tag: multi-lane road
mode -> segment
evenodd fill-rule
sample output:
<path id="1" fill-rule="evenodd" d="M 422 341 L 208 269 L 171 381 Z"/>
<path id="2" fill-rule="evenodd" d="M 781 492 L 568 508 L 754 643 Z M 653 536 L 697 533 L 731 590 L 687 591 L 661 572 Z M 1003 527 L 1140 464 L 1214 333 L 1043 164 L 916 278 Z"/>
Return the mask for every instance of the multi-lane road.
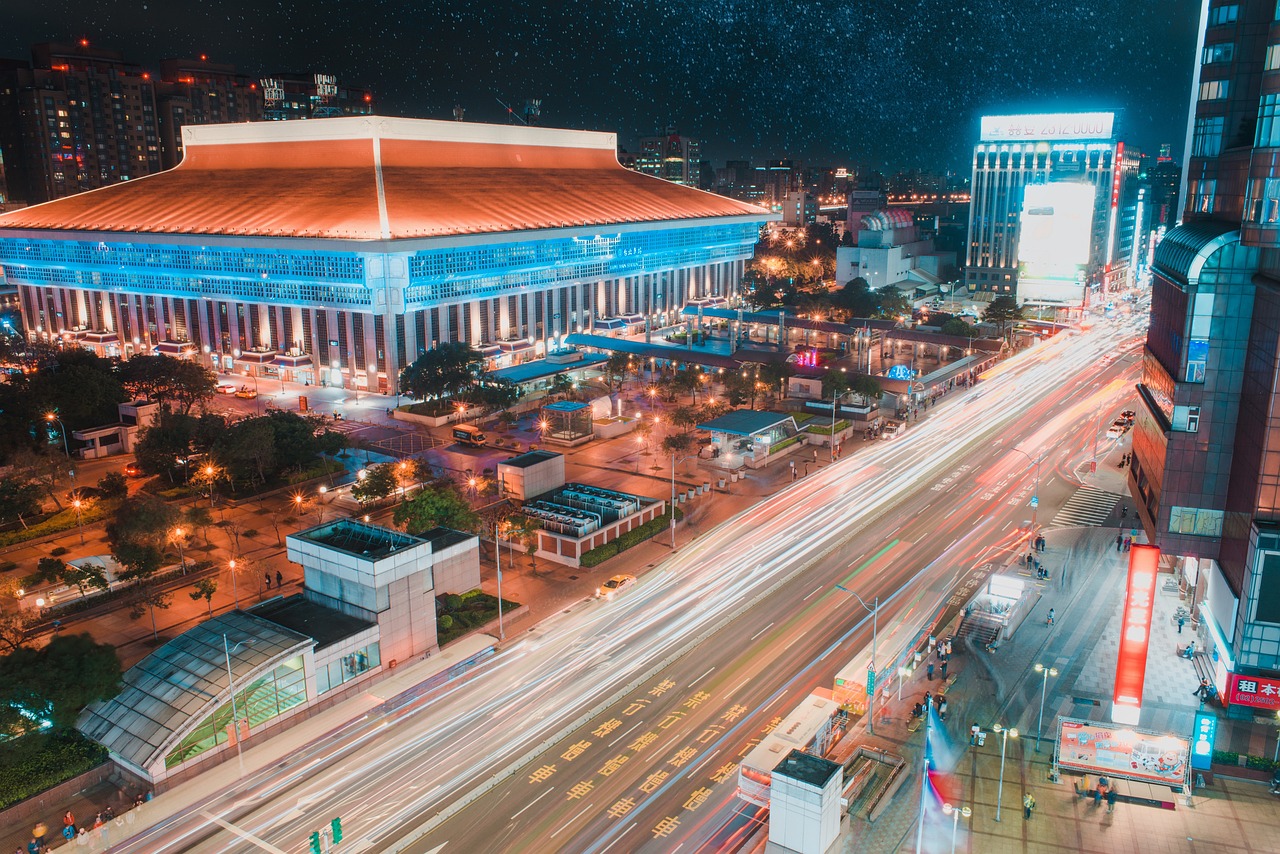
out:
<path id="1" fill-rule="evenodd" d="M 1040 458 L 1041 517 L 1070 494 L 1111 414 L 1131 395 L 1136 359 L 1118 352 L 1138 331 L 1105 322 L 1087 333 L 1064 335 L 1000 364 L 972 390 L 956 392 L 898 439 L 868 445 L 684 547 L 614 601 L 587 601 L 540 625 L 463 681 L 390 718 L 355 722 L 337 738 L 167 821 L 120 849 L 131 851 L 298 851 L 309 833 L 337 815 L 344 817 L 343 851 L 579 851 L 694 850 L 711 838 L 740 807 L 735 792 L 737 761 L 787 712 L 870 644 L 870 617 L 835 584 L 853 589 L 868 601 L 880 597 L 881 654 L 897 653 L 910 630 L 965 588 L 999 550 L 1017 546 L 1034 486 L 1033 459 Z"/>

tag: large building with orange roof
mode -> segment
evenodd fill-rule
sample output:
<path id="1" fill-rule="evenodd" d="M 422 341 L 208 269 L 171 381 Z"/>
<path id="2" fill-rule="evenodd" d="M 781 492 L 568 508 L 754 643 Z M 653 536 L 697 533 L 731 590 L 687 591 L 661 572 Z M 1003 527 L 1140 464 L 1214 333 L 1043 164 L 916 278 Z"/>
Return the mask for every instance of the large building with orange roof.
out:
<path id="1" fill-rule="evenodd" d="M 734 297 L 762 223 L 777 217 L 758 207 L 628 171 L 617 164 L 615 135 L 557 129 L 352 116 L 321 121 L 198 126 L 183 128 L 184 160 L 173 170 L 0 215 L 0 269 L 19 291 L 26 330 L 36 337 L 94 348 L 105 355 L 165 352 L 203 360 L 213 368 L 296 381 L 395 393 L 399 370 L 440 341 L 466 341 L 501 364 L 546 353 L 570 333 L 590 330 L 609 317 L 643 318 L 650 326 L 675 322 L 689 300 Z"/>

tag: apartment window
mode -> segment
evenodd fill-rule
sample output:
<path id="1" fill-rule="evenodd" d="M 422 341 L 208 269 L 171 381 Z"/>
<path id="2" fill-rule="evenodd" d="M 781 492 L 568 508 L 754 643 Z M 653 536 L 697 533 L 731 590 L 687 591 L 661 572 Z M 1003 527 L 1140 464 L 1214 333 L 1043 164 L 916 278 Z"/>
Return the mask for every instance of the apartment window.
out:
<path id="1" fill-rule="evenodd" d="M 1200 86 L 1199 99 L 1203 101 L 1206 100 L 1217 100 L 1224 99 L 1228 96 L 1229 80 L 1212 80 L 1202 82 Z"/>
<path id="2" fill-rule="evenodd" d="M 1239 12 L 1239 6 L 1235 4 L 1218 6 L 1210 10 L 1209 15 L 1209 26 L 1218 26 L 1233 23 L 1237 21 Z"/>
<path id="3" fill-rule="evenodd" d="M 1190 182 L 1191 186 L 1190 193 L 1192 199 L 1194 212 L 1204 214 L 1215 212 L 1216 179 L 1205 179 Z"/>
<path id="4" fill-rule="evenodd" d="M 1200 407 L 1188 407 L 1188 414 L 1186 426 L 1186 432 L 1193 433 L 1198 432 L 1198 425 L 1200 418 Z"/>
<path id="5" fill-rule="evenodd" d="M 1213 117 L 1200 117 L 1195 120 L 1192 147 L 1192 155 L 1198 157 L 1216 157 L 1221 153 L 1222 136 L 1225 125 L 1225 118 L 1220 116 Z"/>
<path id="6" fill-rule="evenodd" d="M 1275 121 L 1280 113 L 1280 95 L 1268 94 L 1260 97 L 1257 127 L 1255 139 L 1255 147 L 1280 147 L 1280 122 Z"/>
<path id="7" fill-rule="evenodd" d="M 1264 66 L 1265 70 L 1274 70 L 1280 67 L 1280 45 L 1274 44 L 1268 46 L 1265 57 L 1265 62 Z"/>
<path id="8" fill-rule="evenodd" d="M 1249 180 L 1245 211 L 1249 221 L 1258 224 L 1275 224 L 1280 222 L 1280 178 L 1266 178 Z"/>
<path id="9" fill-rule="evenodd" d="M 1205 46 L 1202 53 L 1202 63 L 1207 65 L 1215 63 L 1228 62 L 1232 60 L 1234 52 L 1234 44 L 1232 41 Z"/>
<path id="10" fill-rule="evenodd" d="M 1171 506 L 1169 529 L 1171 533 L 1213 537 L 1220 537 L 1222 532 L 1223 511 L 1198 508 Z"/>

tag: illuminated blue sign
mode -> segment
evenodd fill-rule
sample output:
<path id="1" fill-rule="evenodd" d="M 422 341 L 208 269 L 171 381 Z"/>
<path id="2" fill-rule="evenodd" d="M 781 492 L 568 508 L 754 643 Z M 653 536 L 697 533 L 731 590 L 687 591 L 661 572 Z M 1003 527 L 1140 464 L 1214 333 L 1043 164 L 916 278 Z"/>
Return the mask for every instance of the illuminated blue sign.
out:
<path id="1" fill-rule="evenodd" d="M 896 380 L 911 380 L 915 378 L 916 372 L 912 370 L 906 365 L 893 365 L 885 374 L 886 378 Z"/>
<path id="2" fill-rule="evenodd" d="M 1217 725 L 1217 719 L 1215 715 L 1204 712 L 1196 712 L 1195 717 L 1191 748 L 1191 768 L 1198 770 L 1209 770 L 1212 759 Z"/>

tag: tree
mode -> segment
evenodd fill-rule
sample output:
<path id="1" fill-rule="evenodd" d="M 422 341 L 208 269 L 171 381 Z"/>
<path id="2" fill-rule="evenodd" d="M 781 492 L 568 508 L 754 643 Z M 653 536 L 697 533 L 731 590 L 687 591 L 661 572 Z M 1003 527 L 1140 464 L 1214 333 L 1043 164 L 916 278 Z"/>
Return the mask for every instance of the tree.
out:
<path id="1" fill-rule="evenodd" d="M 784 385 L 787 379 L 795 374 L 795 368 L 781 357 L 776 357 L 760 365 L 759 371 L 760 379 L 765 385 L 765 389 L 771 395 L 778 393 L 785 395 Z"/>
<path id="2" fill-rule="evenodd" d="M 201 504 L 193 504 L 182 513 L 182 521 L 191 528 L 199 528 L 207 547 L 209 544 L 207 529 L 213 522 L 212 515 L 208 508 Z"/>
<path id="3" fill-rule="evenodd" d="M 1006 295 L 1001 295 L 994 298 L 983 311 L 982 318 L 984 322 L 996 324 L 1000 336 L 1004 337 L 1009 324 L 1022 318 L 1023 314 L 1022 306 L 1018 305 L 1014 297 Z"/>
<path id="4" fill-rule="evenodd" d="M 351 491 L 352 495 L 361 505 L 386 498 L 394 493 L 398 485 L 396 466 L 392 463 L 381 463 L 369 467 L 364 470 L 364 476 L 353 485 Z"/>
<path id="5" fill-rule="evenodd" d="M 864 374 L 854 376 L 849 389 L 859 395 L 865 402 L 870 403 L 879 399 L 882 393 L 882 386 L 876 377 Z"/>
<path id="6" fill-rule="evenodd" d="M 149 613 L 153 628 L 153 640 L 158 640 L 158 630 L 155 613 L 156 609 L 168 609 L 172 603 L 170 594 L 151 584 L 143 584 L 138 586 L 129 604 L 129 615 L 131 619 L 136 620 Z"/>
<path id="7" fill-rule="evenodd" d="M 964 337 L 971 338 L 976 337 L 976 332 L 975 328 L 960 318 L 952 317 L 945 321 L 940 328 L 942 334 L 958 337 Z"/>
<path id="8" fill-rule="evenodd" d="M 76 587 L 83 599 L 87 596 L 86 588 L 105 590 L 109 587 L 104 567 L 94 564 L 85 564 L 81 566 L 66 563 L 58 558 L 41 558 L 37 565 L 35 577 L 42 582 L 52 585 L 58 584 Z"/>
<path id="9" fill-rule="evenodd" d="M 403 526 L 409 534 L 418 534 L 438 526 L 475 533 L 479 528 L 480 518 L 451 482 L 437 481 L 396 507 L 393 518 L 396 524 Z"/>
<path id="10" fill-rule="evenodd" d="M 895 286 L 891 284 L 881 287 L 875 291 L 875 297 L 878 316 L 887 318 L 910 317 L 912 313 L 912 302 Z"/>
<path id="11" fill-rule="evenodd" d="M 150 426 L 142 429 L 134 448 L 136 461 L 144 473 L 150 475 L 167 474 L 172 482 L 174 469 L 179 465 L 178 460 L 188 460 L 193 452 L 193 442 L 197 420 L 188 415 L 162 410 Z"/>
<path id="12" fill-rule="evenodd" d="M 96 643 L 88 634 L 56 635 L 41 650 L 22 647 L 0 658 L 0 708 L 18 710 L 28 725 L 33 721 L 48 721 L 58 728 L 72 727 L 81 710 L 92 701 L 110 699 L 118 692 L 121 672 L 119 660 L 112 645 Z"/>
<path id="13" fill-rule="evenodd" d="M 177 517 L 176 511 L 162 499 L 152 495 L 141 494 L 123 500 L 106 528 L 107 539 L 116 560 L 127 569 L 121 576 L 125 579 L 144 579 L 152 575 L 163 565 L 165 554 L 164 547 Z"/>
<path id="14" fill-rule="evenodd" d="M 267 417 L 245 419 L 233 425 L 215 447 L 215 455 L 225 468 L 232 483 L 264 483 L 277 472 L 276 446 L 276 433 Z"/>
<path id="15" fill-rule="evenodd" d="M 212 371 L 197 362 L 161 354 L 157 355 L 137 355 L 120 364 L 119 372 L 122 385 L 133 395 L 159 404 L 161 409 L 169 409 L 170 401 L 178 403 L 183 414 L 188 414 L 195 403 L 212 398 L 216 390 L 217 380 Z"/>
<path id="16" fill-rule="evenodd" d="M 610 393 L 621 391 L 627 379 L 635 373 L 635 364 L 631 355 L 623 352 L 614 352 L 603 365 L 601 377 Z"/>
<path id="17" fill-rule="evenodd" d="M 20 477 L 11 475 L 0 478 L 0 524 L 16 520 L 26 529 L 25 516 L 40 513 L 40 490 L 37 485 Z"/>
<path id="18" fill-rule="evenodd" d="M 44 557 L 39 559 L 36 570 L 33 575 L 36 580 L 46 585 L 56 585 L 62 583 L 62 575 L 65 568 L 65 562 L 55 557 Z"/>
<path id="19" fill-rule="evenodd" d="M 662 447 L 665 454 L 678 456 L 689 453 L 694 446 L 695 438 L 691 432 L 669 434 L 662 440 Z"/>
<path id="20" fill-rule="evenodd" d="M 15 452 L 11 457 L 15 474 L 21 480 L 35 484 L 53 503 L 59 510 L 63 508 L 58 496 L 59 488 L 67 477 L 71 462 L 62 456 L 60 450 L 56 455 L 47 452 L 47 448 L 41 451 L 35 451 L 28 448 Z"/>
<path id="21" fill-rule="evenodd" d="M 0 649 L 7 653 L 22 647 L 30 637 L 33 620 L 21 611 L 13 610 L 11 611 L 0 611 Z"/>
<path id="22" fill-rule="evenodd" d="M 504 523 L 504 533 L 509 542 L 513 542 L 519 544 L 530 558 L 536 572 L 536 553 L 538 548 L 540 524 L 537 520 L 524 513 L 516 511 L 508 515 Z"/>
<path id="23" fill-rule="evenodd" d="M 463 342 L 443 342 L 424 353 L 401 371 L 399 384 L 402 392 L 424 400 L 455 396 L 471 388 L 479 375 L 484 363 L 484 357 L 470 345 Z"/>
<path id="24" fill-rule="evenodd" d="M 193 592 L 189 593 L 190 598 L 194 601 L 205 600 L 208 608 L 209 616 L 212 617 L 212 610 L 211 601 L 218 588 L 218 584 L 216 580 L 208 578 L 202 578 L 195 582 Z"/>
<path id="25" fill-rule="evenodd" d="M 99 479 L 97 486 L 102 492 L 104 498 L 119 498 L 125 496 L 128 491 L 128 485 L 125 476 L 121 473 L 117 471 L 109 472 Z"/>
<path id="26" fill-rule="evenodd" d="M 852 390 L 852 379 L 847 372 L 839 370 L 830 370 L 822 377 L 822 394 L 825 399 L 831 399 L 838 395 L 846 393 Z"/>

